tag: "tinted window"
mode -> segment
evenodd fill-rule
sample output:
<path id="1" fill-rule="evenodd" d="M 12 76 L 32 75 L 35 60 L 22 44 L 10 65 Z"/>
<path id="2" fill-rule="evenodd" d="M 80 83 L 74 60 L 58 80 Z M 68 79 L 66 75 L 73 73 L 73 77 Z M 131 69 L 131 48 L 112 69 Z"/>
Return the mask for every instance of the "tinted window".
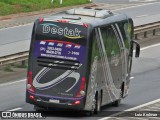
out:
<path id="1" fill-rule="evenodd" d="M 103 43 L 102 44 L 104 43 L 105 48 L 107 55 L 108 60 L 111 73 L 114 83 L 117 88 L 119 88 L 120 85 L 119 82 L 122 78 L 122 62 L 121 51 L 118 39 L 117 40 L 116 34 L 113 29 L 112 26 L 108 26 L 101 28 L 101 34 L 103 39 Z"/>
<path id="2" fill-rule="evenodd" d="M 87 29 L 85 26 L 81 25 L 65 23 L 53 22 L 40 22 L 37 27 L 36 31 L 34 51 L 36 57 L 44 57 L 60 59 L 67 60 L 73 60 L 78 61 L 84 65 L 86 52 L 87 34 Z"/>
<path id="3" fill-rule="evenodd" d="M 129 49 L 130 43 L 131 38 L 132 40 L 132 32 L 133 34 L 132 28 L 132 24 L 129 22 L 128 21 L 124 22 L 118 23 L 118 25 L 120 29 L 124 42 L 126 48 Z"/>
<path id="4" fill-rule="evenodd" d="M 120 49 L 118 41 L 114 32 L 114 31 L 111 26 L 106 26 L 108 27 L 103 27 L 101 28 L 101 32 L 105 48 L 108 58 L 109 57 L 113 56 L 121 54 L 120 53 Z"/>

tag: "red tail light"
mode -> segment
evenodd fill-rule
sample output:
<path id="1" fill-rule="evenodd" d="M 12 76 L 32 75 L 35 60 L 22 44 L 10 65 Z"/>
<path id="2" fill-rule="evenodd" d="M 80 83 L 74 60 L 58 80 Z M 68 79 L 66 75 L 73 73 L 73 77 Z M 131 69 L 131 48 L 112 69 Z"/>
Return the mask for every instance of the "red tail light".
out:
<path id="1" fill-rule="evenodd" d="M 86 82 L 86 78 L 84 77 L 82 77 L 79 91 L 78 92 L 76 97 L 80 97 L 84 95 L 85 95 Z"/>
<path id="2" fill-rule="evenodd" d="M 67 20 L 56 20 L 59 22 L 66 23 L 70 22 Z"/>
<path id="3" fill-rule="evenodd" d="M 28 84 L 32 84 L 32 72 L 30 70 L 28 73 Z"/>
<path id="4" fill-rule="evenodd" d="M 39 18 L 39 22 L 43 22 L 44 20 L 44 18 Z"/>
<path id="5" fill-rule="evenodd" d="M 75 105 L 81 104 L 80 103 L 79 99 L 78 101 L 75 101 L 74 104 Z"/>
<path id="6" fill-rule="evenodd" d="M 87 28 L 88 28 L 88 24 L 84 23 L 83 22 L 83 26 Z"/>
<path id="7" fill-rule="evenodd" d="M 81 81 L 80 90 L 84 90 L 85 88 L 86 78 L 84 76 Z"/>
<path id="8" fill-rule="evenodd" d="M 28 73 L 28 80 L 27 87 L 29 91 L 34 92 L 35 92 L 35 90 L 33 86 L 33 85 L 32 72 L 30 70 Z"/>
<path id="9" fill-rule="evenodd" d="M 31 97 L 29 98 L 34 100 L 36 98 L 32 95 L 28 96 Z"/>

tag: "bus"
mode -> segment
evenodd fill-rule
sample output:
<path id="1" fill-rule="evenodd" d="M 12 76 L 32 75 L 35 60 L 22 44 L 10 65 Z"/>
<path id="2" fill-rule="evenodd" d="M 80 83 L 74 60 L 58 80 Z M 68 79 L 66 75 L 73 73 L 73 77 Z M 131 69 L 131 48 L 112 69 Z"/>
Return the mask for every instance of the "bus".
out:
<path id="1" fill-rule="evenodd" d="M 34 105 L 35 111 L 52 109 L 85 111 L 91 115 L 98 113 L 102 106 L 109 104 L 116 106 L 119 106 L 121 99 L 125 98 L 128 94 L 131 74 L 133 51 L 135 47 L 135 57 L 139 57 L 140 51 L 140 46 L 134 39 L 134 27 L 132 19 L 124 14 L 114 13 L 108 10 L 84 7 L 86 8 L 75 8 L 46 17 L 37 19 L 34 23 L 29 54 L 28 71 L 26 87 L 26 102 Z"/>

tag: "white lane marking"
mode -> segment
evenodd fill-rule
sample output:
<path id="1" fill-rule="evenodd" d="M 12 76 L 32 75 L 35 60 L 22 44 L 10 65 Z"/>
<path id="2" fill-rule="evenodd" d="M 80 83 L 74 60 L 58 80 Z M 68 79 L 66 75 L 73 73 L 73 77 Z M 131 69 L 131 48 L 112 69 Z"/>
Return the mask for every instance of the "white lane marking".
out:
<path id="1" fill-rule="evenodd" d="M 26 79 L 21 79 L 23 80 L 17 80 L 19 81 L 12 82 L 1 84 L 0 83 L 0 87 L 9 85 L 21 82 L 26 81 Z"/>
<path id="2" fill-rule="evenodd" d="M 14 109 L 8 110 L 6 110 L 11 112 L 12 111 L 17 111 L 23 109 L 21 108 L 16 108 Z"/>
<path id="3" fill-rule="evenodd" d="M 98 120 L 106 120 L 118 115 L 125 113 L 127 111 L 133 111 L 140 108 L 150 105 L 155 103 L 160 102 L 160 99 L 159 99 L 152 101 L 138 106 L 125 110 L 121 112 L 116 113 L 107 117 L 105 117 Z"/>
<path id="4" fill-rule="evenodd" d="M 152 45 L 145 47 L 144 47 L 140 49 L 141 51 L 151 48 L 155 47 L 160 46 L 160 43 Z"/>
<path id="5" fill-rule="evenodd" d="M 130 81 L 132 79 L 134 79 L 134 77 L 130 77 Z"/>
<path id="6" fill-rule="evenodd" d="M 144 15 L 136 16 L 136 18 L 139 18 L 148 16 L 150 16 L 146 14 Z"/>
<path id="7" fill-rule="evenodd" d="M 12 27 L 8 27 L 0 29 L 0 31 L 5 30 L 12 29 L 20 27 L 28 26 L 33 24 L 33 22 L 27 24 L 14 26 Z"/>
<path id="8" fill-rule="evenodd" d="M 160 3 L 160 2 L 156 2 L 152 3 L 147 3 L 139 5 L 132 6 L 128 7 L 121 8 L 113 10 L 112 11 L 125 10 L 126 9 L 139 7 L 150 5 Z"/>

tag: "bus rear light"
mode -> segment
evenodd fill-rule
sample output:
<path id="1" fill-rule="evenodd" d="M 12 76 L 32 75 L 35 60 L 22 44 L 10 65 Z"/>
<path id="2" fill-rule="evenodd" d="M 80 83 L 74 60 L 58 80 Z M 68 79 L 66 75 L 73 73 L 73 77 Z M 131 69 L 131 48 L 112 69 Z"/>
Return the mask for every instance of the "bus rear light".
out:
<path id="1" fill-rule="evenodd" d="M 67 20 L 56 20 L 59 22 L 66 23 L 70 22 Z"/>
<path id="2" fill-rule="evenodd" d="M 80 103 L 79 99 L 78 101 L 75 101 L 74 104 L 75 105 L 81 104 Z"/>
<path id="3" fill-rule="evenodd" d="M 33 86 L 32 73 L 30 70 L 28 73 L 28 78 L 27 89 L 32 92 L 35 92 L 35 88 Z"/>
<path id="4" fill-rule="evenodd" d="M 83 22 L 83 26 L 87 28 L 88 28 L 88 24 L 84 23 Z"/>
<path id="5" fill-rule="evenodd" d="M 82 77 L 80 88 L 80 90 L 84 90 L 85 88 L 86 78 L 84 77 Z"/>
<path id="6" fill-rule="evenodd" d="M 29 95 L 30 100 L 31 99 L 35 99 L 35 98 L 33 95 Z"/>
<path id="7" fill-rule="evenodd" d="M 34 87 L 29 84 L 28 83 L 27 88 L 30 92 L 35 92 L 35 91 Z M 28 85 L 32 86 L 29 88 Z"/>
<path id="8" fill-rule="evenodd" d="M 29 95 L 29 98 L 32 100 L 36 101 L 36 100 L 35 96 L 31 95 Z"/>
<path id="9" fill-rule="evenodd" d="M 31 86 L 32 82 L 32 72 L 30 70 L 28 73 L 28 77 L 27 75 L 28 79 L 28 84 L 30 84 Z"/>
<path id="10" fill-rule="evenodd" d="M 86 82 L 86 78 L 84 77 L 82 77 L 79 91 L 78 92 L 76 97 L 80 97 L 85 95 Z"/>
<path id="11" fill-rule="evenodd" d="M 39 22 L 43 22 L 44 20 L 44 18 L 39 18 Z"/>

